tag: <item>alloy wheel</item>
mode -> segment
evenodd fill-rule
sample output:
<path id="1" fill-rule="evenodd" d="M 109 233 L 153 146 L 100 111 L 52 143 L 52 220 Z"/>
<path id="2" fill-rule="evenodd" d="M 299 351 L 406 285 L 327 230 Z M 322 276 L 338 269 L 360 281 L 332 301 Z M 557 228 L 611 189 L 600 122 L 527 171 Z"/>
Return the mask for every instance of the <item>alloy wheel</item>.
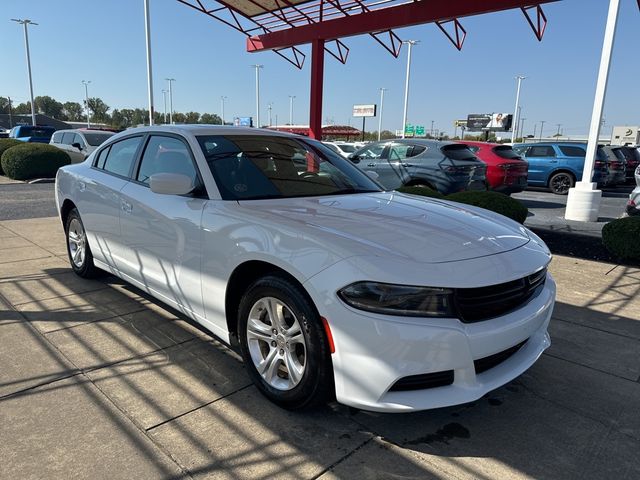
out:
<path id="1" fill-rule="evenodd" d="M 76 267 L 81 268 L 85 262 L 86 252 L 86 235 L 81 222 L 76 218 L 74 218 L 70 221 L 67 234 L 68 246 L 71 258 L 73 263 Z"/>

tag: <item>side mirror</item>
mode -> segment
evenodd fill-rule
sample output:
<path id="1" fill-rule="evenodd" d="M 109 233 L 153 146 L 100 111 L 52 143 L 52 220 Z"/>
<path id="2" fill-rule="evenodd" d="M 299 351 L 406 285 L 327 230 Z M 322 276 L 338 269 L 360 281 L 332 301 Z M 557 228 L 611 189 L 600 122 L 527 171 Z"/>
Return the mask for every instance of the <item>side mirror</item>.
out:
<path id="1" fill-rule="evenodd" d="M 360 160 L 361 160 L 359 156 L 355 154 L 351 154 L 347 157 L 352 163 L 356 164 L 360 162 Z"/>
<path id="2" fill-rule="evenodd" d="M 173 195 L 185 195 L 192 192 L 194 189 L 191 178 L 185 175 L 172 173 L 157 173 L 150 176 L 150 188 L 152 192 L 160 194 Z"/>
<path id="3" fill-rule="evenodd" d="M 79 150 L 82 150 L 82 145 L 81 147 L 80 143 L 74 142 L 76 143 L 72 143 L 72 147 L 74 147 Z"/>
<path id="4" fill-rule="evenodd" d="M 379 174 L 377 172 L 369 170 L 366 170 L 365 173 L 367 176 L 374 180 L 376 180 L 379 178 Z"/>

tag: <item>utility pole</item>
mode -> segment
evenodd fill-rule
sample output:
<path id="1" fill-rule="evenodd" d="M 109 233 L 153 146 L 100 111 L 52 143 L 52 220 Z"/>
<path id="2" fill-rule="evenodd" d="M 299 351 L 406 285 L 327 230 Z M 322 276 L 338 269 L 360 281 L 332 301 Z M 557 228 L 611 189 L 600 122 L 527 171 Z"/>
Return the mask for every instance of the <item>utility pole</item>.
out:
<path id="1" fill-rule="evenodd" d="M 289 95 L 290 102 L 289 121 L 289 125 L 293 125 L 293 100 L 297 97 L 294 95 Z"/>
<path id="2" fill-rule="evenodd" d="M 172 83 L 177 80 L 173 78 L 165 78 L 166 82 L 167 80 L 169 84 L 169 89 L 170 109 L 169 114 L 170 120 L 170 124 L 173 124 L 173 106 L 172 87 Z"/>
<path id="3" fill-rule="evenodd" d="M 411 52 L 413 45 L 417 44 L 419 41 L 411 40 L 401 42 L 408 45 L 407 64 L 406 71 L 405 88 L 405 92 L 403 114 L 403 119 L 401 127 L 402 135 L 401 133 L 401 138 L 405 139 L 405 127 L 407 120 L 408 99 L 409 95 L 410 66 L 411 62 Z"/>
<path id="4" fill-rule="evenodd" d="M 379 141 L 381 140 L 382 118 L 383 114 L 384 92 L 388 89 L 386 88 L 380 88 L 380 101 L 379 118 L 378 133 L 377 140 Z"/>
<path id="5" fill-rule="evenodd" d="M 150 126 L 154 126 L 154 113 L 153 90 L 152 63 L 151 53 L 150 30 L 149 0 L 144 0 L 145 31 L 146 41 L 146 51 L 147 69 L 148 91 L 149 121 Z"/>
<path id="6" fill-rule="evenodd" d="M 9 124 L 10 129 L 13 128 L 12 108 L 12 102 L 10 97 L 7 97 L 8 101 L 9 115 Z"/>
<path id="7" fill-rule="evenodd" d="M 527 77 L 521 76 L 523 75 L 519 75 L 515 77 L 517 80 L 517 86 L 516 101 L 514 111 L 514 117 L 512 123 L 512 133 L 511 144 L 515 143 L 515 137 L 518 124 L 519 116 L 519 102 L 520 96 L 521 82 Z"/>
<path id="8" fill-rule="evenodd" d="M 270 102 L 269 104 L 268 102 L 268 117 L 269 127 L 273 126 L 272 125 L 272 105 L 274 105 Z"/>
<path id="9" fill-rule="evenodd" d="M 260 128 L 260 108 L 259 85 L 259 69 L 264 67 L 260 64 L 251 65 L 251 67 L 255 68 L 256 82 L 256 128 Z"/>
<path id="10" fill-rule="evenodd" d="M 543 120 L 542 122 L 541 120 L 541 127 L 539 137 L 539 141 L 543 140 L 542 139 L 543 133 L 544 122 L 545 123 L 547 122 Z"/>
<path id="11" fill-rule="evenodd" d="M 523 118 L 525 117 L 521 118 L 520 131 L 520 137 L 522 142 L 524 142 L 524 123 L 526 119 L 527 118 Z"/>
<path id="12" fill-rule="evenodd" d="M 32 119 L 32 125 L 36 127 L 36 118 L 34 100 L 33 90 L 32 75 L 30 57 L 30 53 L 28 35 L 28 25 L 38 25 L 38 23 L 33 22 L 29 19 L 10 19 L 13 21 L 23 25 L 24 29 L 24 33 L 26 56 L 28 71 L 29 86 L 30 92 L 30 96 Z"/>
<path id="13" fill-rule="evenodd" d="M 431 124 L 430 134 L 433 139 L 434 135 L 434 119 L 433 121 L 432 119 Z"/>
<path id="14" fill-rule="evenodd" d="M 224 121 L 225 113 L 225 100 L 229 97 L 225 96 L 222 96 L 220 97 L 221 101 L 221 125 L 225 125 L 225 119 Z"/>
<path id="15" fill-rule="evenodd" d="M 166 93 L 168 93 L 168 91 L 164 89 L 162 91 L 163 97 L 164 111 L 164 115 L 163 117 L 165 125 L 167 122 L 167 110 Z"/>
<path id="16" fill-rule="evenodd" d="M 556 136 L 556 139 L 560 137 L 560 131 L 562 124 L 556 124 L 558 128 Z"/>
<path id="17" fill-rule="evenodd" d="M 82 84 L 84 85 L 85 89 L 85 104 L 87 119 L 87 127 L 89 130 L 90 126 L 90 112 L 88 100 L 89 100 L 88 93 L 88 84 L 91 83 L 91 80 L 88 81 L 82 80 Z"/>

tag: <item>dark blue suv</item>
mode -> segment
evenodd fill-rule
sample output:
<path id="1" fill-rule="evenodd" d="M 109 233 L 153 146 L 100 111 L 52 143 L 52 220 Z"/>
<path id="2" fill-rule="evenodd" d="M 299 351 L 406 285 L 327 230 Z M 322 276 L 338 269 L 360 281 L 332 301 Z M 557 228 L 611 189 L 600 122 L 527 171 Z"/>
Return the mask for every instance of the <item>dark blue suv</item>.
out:
<path id="1" fill-rule="evenodd" d="M 513 149 L 528 161 L 528 186 L 548 187 L 554 194 L 565 195 L 574 186 L 576 181 L 581 181 L 586 154 L 586 143 L 550 142 L 530 144 L 513 144 Z M 604 151 L 598 146 L 592 181 L 600 185 L 605 183 L 608 175 L 607 158 Z"/>

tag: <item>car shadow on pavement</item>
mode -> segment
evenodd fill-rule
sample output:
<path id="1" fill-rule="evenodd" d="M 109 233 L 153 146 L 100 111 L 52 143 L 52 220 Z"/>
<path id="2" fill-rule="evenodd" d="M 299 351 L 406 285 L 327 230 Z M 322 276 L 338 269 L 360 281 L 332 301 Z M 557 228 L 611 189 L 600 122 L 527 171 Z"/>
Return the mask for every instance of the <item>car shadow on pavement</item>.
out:
<path id="1" fill-rule="evenodd" d="M 159 446 L 180 468 L 182 475 L 163 464 L 157 464 L 159 478 L 177 478 L 185 476 L 238 478 L 345 478 L 503 478 L 511 476 L 546 478 L 639 478 L 637 452 L 640 447 L 640 384 L 632 378 L 634 343 L 640 341 L 640 322 L 626 313 L 640 292 L 640 270 L 618 267 L 617 277 L 602 295 L 580 306 L 559 303 L 552 322 L 553 346 L 528 373 L 477 401 L 465 405 L 411 414 L 381 414 L 362 412 L 335 404 L 308 412 L 286 412 L 267 401 L 253 387 L 236 354 L 180 314 L 112 276 L 101 280 L 126 301 L 139 302 L 140 310 L 86 322 L 90 309 L 79 314 L 72 303 L 54 312 L 36 308 L 43 300 L 27 302 L 34 310 L 7 308 L 0 313 L 0 329 L 20 322 L 26 334 L 60 364 L 61 377 L 53 379 L 32 375 L 33 384 L 0 396 L 0 408 L 20 401 L 28 405 L 33 398 L 64 395 L 65 390 L 81 388 L 147 461 L 156 462 L 157 454 L 149 445 Z M 46 430 L 48 419 L 43 417 L 33 428 Z M 57 268 L 55 276 L 47 276 L 48 281 L 65 278 Z M 43 328 L 44 321 L 65 327 L 51 329 Z M 0 387 L 11 388 L 11 383 L 3 380 Z M 27 448 L 18 455 L 33 455 Z"/>

